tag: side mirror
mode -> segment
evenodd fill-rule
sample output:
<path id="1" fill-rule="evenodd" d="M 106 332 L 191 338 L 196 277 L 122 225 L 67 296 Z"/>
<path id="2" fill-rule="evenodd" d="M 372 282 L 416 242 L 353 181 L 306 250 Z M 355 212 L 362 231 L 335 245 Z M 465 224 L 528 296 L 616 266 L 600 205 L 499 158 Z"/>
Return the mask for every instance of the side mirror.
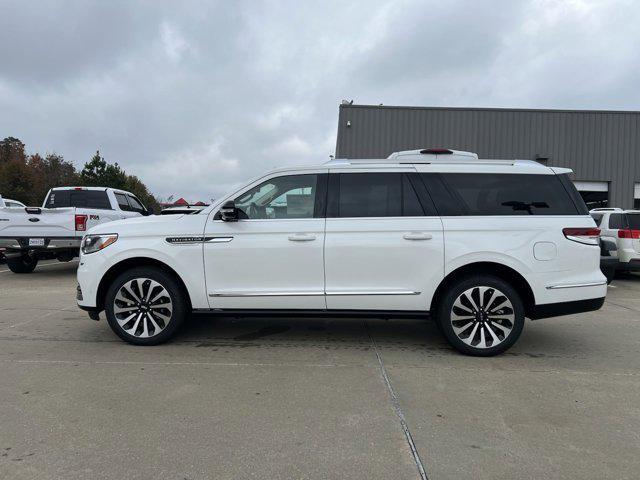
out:
<path id="1" fill-rule="evenodd" d="M 142 216 L 148 216 L 152 215 L 152 212 L 146 209 L 141 212 Z"/>
<path id="2" fill-rule="evenodd" d="M 220 210 L 221 218 L 223 221 L 230 222 L 234 222 L 238 221 L 238 211 L 233 200 L 225 202 L 222 206 Z"/>

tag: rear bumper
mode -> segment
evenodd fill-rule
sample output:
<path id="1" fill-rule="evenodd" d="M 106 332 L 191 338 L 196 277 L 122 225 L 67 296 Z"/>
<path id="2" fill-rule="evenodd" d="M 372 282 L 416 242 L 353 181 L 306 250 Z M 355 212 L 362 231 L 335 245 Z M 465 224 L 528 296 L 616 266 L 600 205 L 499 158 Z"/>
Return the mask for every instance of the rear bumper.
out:
<path id="1" fill-rule="evenodd" d="M 6 253 L 8 254 L 12 251 L 23 251 L 27 250 L 42 251 L 69 249 L 79 249 L 81 244 L 82 238 L 80 237 L 58 237 L 50 238 L 44 237 L 44 241 L 44 246 L 29 246 L 29 238 L 43 238 L 43 237 L 0 237 L 0 249 L 7 249 Z"/>
<path id="2" fill-rule="evenodd" d="M 606 297 L 604 297 L 590 299 L 556 303 L 537 305 L 535 306 L 528 316 L 533 320 L 581 313 L 598 310 L 603 306 Z"/>
<path id="3" fill-rule="evenodd" d="M 632 271 L 640 271 L 640 258 L 636 259 L 632 259 L 627 262 L 619 262 L 617 265 L 617 269 L 621 270 Z"/>

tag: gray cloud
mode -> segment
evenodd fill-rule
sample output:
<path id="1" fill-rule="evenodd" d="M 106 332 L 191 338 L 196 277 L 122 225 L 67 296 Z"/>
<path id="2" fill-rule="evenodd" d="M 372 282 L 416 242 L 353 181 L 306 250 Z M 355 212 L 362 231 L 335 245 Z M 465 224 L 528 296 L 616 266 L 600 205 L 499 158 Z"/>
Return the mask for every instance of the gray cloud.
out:
<path id="1" fill-rule="evenodd" d="M 159 195 L 181 194 L 194 200 L 217 197 L 229 188 L 276 165 L 324 162 L 334 150 L 339 99 L 355 97 L 356 103 L 435 105 L 638 109 L 640 104 L 638 51 L 640 6 L 631 1 L 505 1 L 483 2 L 458 0 L 450 2 L 390 0 L 351 2 L 242 1 L 238 2 L 6 2 L 0 3 L 0 136 L 14 135 L 22 139 L 30 151 L 57 151 L 80 166 L 98 147 L 108 160 L 116 161 L 141 178 Z"/>

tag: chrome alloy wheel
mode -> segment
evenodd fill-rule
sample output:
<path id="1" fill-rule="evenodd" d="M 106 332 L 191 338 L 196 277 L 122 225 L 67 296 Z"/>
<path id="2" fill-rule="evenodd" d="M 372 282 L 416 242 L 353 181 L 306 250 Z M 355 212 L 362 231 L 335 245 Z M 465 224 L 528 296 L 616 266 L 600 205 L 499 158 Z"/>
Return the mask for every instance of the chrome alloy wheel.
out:
<path id="1" fill-rule="evenodd" d="M 171 320 L 173 310 L 171 297 L 165 287 L 156 281 L 148 278 L 137 278 L 128 281 L 121 286 L 114 300 L 113 312 L 119 326 L 130 335 L 141 338 L 148 338 L 157 335 L 166 328 Z"/>
<path id="2" fill-rule="evenodd" d="M 459 295 L 453 304 L 450 314 L 450 319 L 455 335 L 464 343 L 475 348 L 484 349 L 494 347 L 504 341 L 513 330 L 515 323 L 515 312 L 512 304 L 506 295 L 496 288 L 487 286 L 477 286 L 466 290 Z"/>

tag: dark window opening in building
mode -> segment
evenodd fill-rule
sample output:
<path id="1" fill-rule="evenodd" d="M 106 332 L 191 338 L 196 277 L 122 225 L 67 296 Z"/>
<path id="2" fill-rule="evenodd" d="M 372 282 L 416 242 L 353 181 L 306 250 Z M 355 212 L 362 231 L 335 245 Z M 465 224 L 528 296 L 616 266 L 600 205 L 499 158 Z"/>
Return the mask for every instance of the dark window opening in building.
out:
<path id="1" fill-rule="evenodd" d="M 604 208 L 608 207 L 608 192 L 596 191 L 579 191 L 580 194 L 585 202 L 587 206 L 590 210 L 596 208 Z"/>

